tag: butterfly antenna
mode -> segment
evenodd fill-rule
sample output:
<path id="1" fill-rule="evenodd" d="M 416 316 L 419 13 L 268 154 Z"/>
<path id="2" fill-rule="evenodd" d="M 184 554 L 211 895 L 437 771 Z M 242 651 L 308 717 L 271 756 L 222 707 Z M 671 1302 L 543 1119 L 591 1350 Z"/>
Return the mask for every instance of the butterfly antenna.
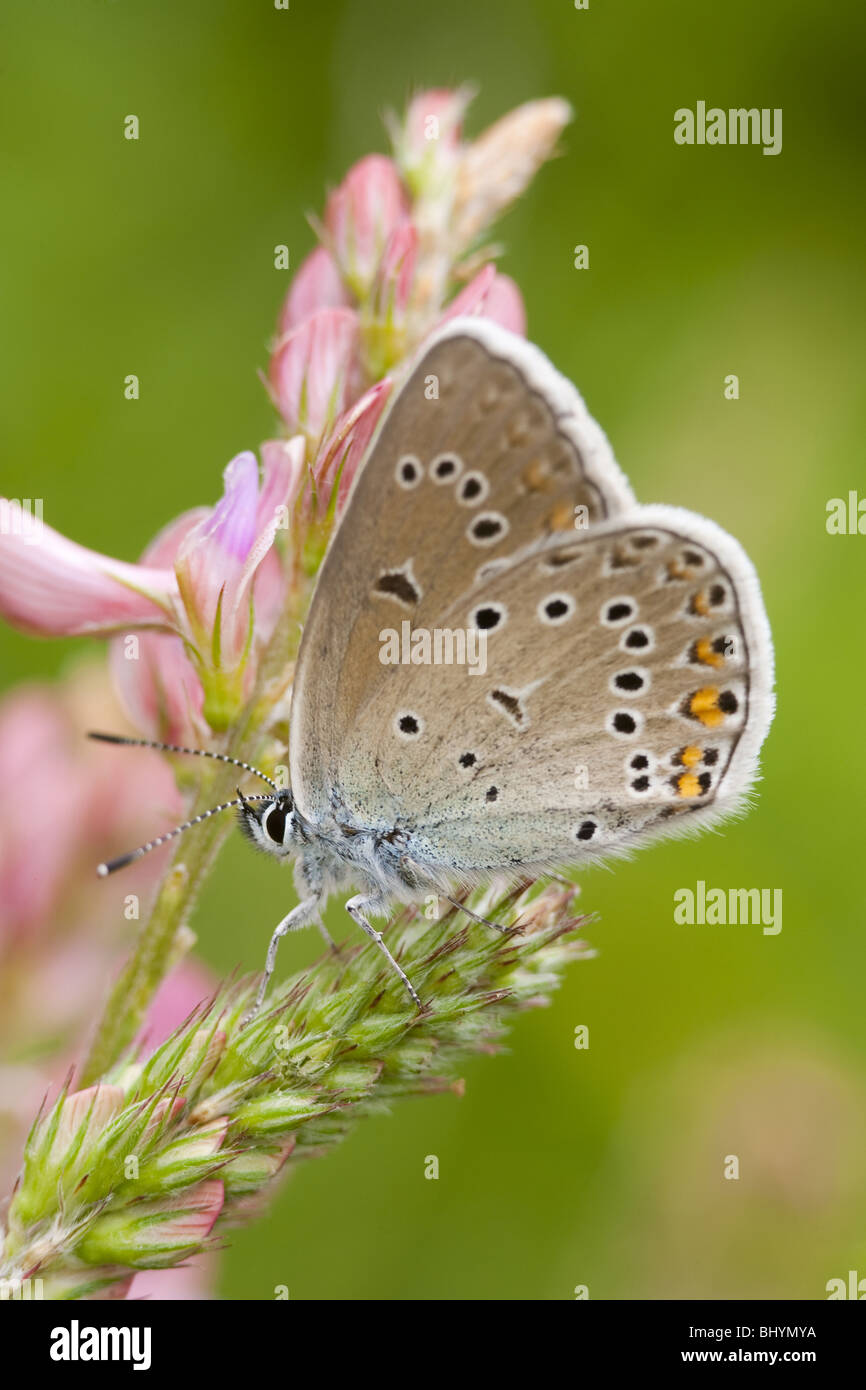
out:
<path id="1" fill-rule="evenodd" d="M 157 750 L 208 758 L 236 766 L 254 774 L 278 791 L 279 787 L 274 781 L 261 771 L 245 762 L 225 755 L 207 750 L 189 748 L 166 743 L 90 731 L 87 736 L 90 739 L 116 745 L 135 747 L 144 747 Z"/>
<path id="2" fill-rule="evenodd" d="M 202 813 L 132 851 L 109 861 L 101 863 L 97 866 L 97 874 L 101 877 L 105 877 L 125 867 L 189 829 L 216 814 L 232 807 L 245 807 L 253 802 L 272 801 L 270 794 L 258 794 L 247 798 L 239 794 L 238 798 L 218 805 Z"/>

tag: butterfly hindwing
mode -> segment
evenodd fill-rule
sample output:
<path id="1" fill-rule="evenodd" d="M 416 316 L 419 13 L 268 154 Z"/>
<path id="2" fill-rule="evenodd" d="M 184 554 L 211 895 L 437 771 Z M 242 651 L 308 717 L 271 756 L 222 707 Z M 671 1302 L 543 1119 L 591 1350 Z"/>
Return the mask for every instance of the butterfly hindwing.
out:
<path id="1" fill-rule="evenodd" d="M 390 665 L 375 702 L 360 711 L 342 747 L 336 779 L 341 793 L 360 820 L 402 826 L 409 835 L 409 857 L 472 877 L 474 871 L 568 863 L 625 850 L 646 838 L 674 831 L 737 807 L 755 775 L 757 755 L 772 713 L 772 661 L 769 634 L 754 571 L 737 542 L 709 521 L 669 507 L 634 508 L 626 517 L 550 537 L 538 551 L 472 584 L 437 615 L 433 634 L 485 625 L 487 663 Z"/>

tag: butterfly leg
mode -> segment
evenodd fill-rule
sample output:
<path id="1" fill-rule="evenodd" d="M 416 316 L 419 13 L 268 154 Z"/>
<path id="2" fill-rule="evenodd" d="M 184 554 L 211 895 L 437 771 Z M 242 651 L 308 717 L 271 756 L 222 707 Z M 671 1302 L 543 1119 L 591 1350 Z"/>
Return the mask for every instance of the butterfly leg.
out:
<path id="1" fill-rule="evenodd" d="M 385 911 L 385 905 L 379 899 L 357 895 L 346 902 L 345 907 L 355 921 L 377 946 L 401 980 L 419 1010 L 422 1008 L 421 1000 L 407 976 L 390 952 L 380 932 L 376 931 L 364 914 L 365 910 L 372 915 L 379 915 Z"/>
<path id="2" fill-rule="evenodd" d="M 317 894 L 302 900 L 278 925 L 274 931 L 268 949 L 265 970 L 259 985 L 255 1001 L 241 1021 L 242 1027 L 252 1020 L 260 1009 L 266 993 L 269 982 L 274 970 L 278 945 L 282 937 L 290 932 L 304 928 L 317 916 L 319 898 Z"/>
<path id="3" fill-rule="evenodd" d="M 467 908 L 464 903 L 448 895 L 444 895 L 450 904 L 478 923 L 486 926 L 502 934 L 507 935 L 512 934 L 513 929 L 492 921 L 482 916 Z"/>
<path id="4" fill-rule="evenodd" d="M 558 883 L 570 889 L 575 889 L 576 885 L 573 882 L 557 872 L 551 872 L 542 876 Z"/>
<path id="5" fill-rule="evenodd" d="M 328 949 L 336 954 L 340 954 L 340 947 L 331 936 L 324 923 L 320 918 L 316 920 L 316 925 Z"/>

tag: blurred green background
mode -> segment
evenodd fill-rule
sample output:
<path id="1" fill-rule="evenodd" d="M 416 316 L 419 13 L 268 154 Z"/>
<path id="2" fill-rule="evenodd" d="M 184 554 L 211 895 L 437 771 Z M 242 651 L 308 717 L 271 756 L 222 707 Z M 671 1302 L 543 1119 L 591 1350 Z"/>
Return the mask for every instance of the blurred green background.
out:
<path id="1" fill-rule="evenodd" d="M 740 537 L 759 569 L 777 645 L 779 704 L 755 809 L 720 832 L 643 851 L 633 862 L 583 876 L 583 903 L 602 919 L 587 932 L 600 955 L 573 970 L 551 1009 L 522 1017 L 507 1054 L 469 1065 L 466 1096 L 420 1099 L 365 1124 L 332 1156 L 299 1168 L 265 1221 L 233 1235 L 219 1283 L 225 1297 L 268 1298 L 283 1283 L 295 1298 L 570 1298 L 579 1283 L 595 1298 L 751 1297 L 824 1298 L 827 1279 L 866 1269 L 866 1081 L 863 808 L 866 744 L 862 734 L 866 537 L 827 535 L 826 502 L 866 483 L 863 455 L 863 8 L 780 0 L 689 6 L 673 0 L 573 8 L 569 0 L 445 0 L 408 6 L 400 0 L 292 0 L 289 11 L 240 0 L 45 3 L 5 7 L 1 95 L 4 199 L 2 239 L 4 494 L 44 497 L 46 521 L 88 545 L 133 560 L 167 518 L 218 496 L 223 464 L 272 432 L 272 412 L 257 378 L 287 278 L 273 268 L 273 245 L 288 242 L 295 267 L 314 241 L 304 217 L 358 156 L 386 147 L 379 114 L 419 85 L 478 82 L 470 134 L 521 100 L 558 92 L 577 109 L 564 149 L 497 230 L 528 305 L 530 335 L 581 388 L 642 500 L 681 504 L 709 514 Z M 218 971 L 255 966 L 290 892 L 290 875 L 230 843 L 195 918 L 202 956 Z M 755 147 L 677 147 L 673 110 L 697 103 L 784 108 L 783 153 L 772 159 Z M 696 883 L 783 889 L 784 930 L 674 925 L 673 892 Z M 2 684 L 59 672 L 81 646 L 33 641 L 0 631 Z M 284 971 L 315 957 L 314 933 L 283 946 Z M 140 116 L 140 141 L 121 138 L 126 114 Z M 123 377 L 140 376 L 141 400 L 124 400 Z M 590 246 L 590 269 L 573 269 L 574 244 Z M 739 1156 L 740 1181 L 723 1180 L 725 1155 Z M 726 374 L 740 376 L 740 400 L 723 398 Z M 574 1050 L 575 1025 L 589 1025 L 590 1049 Z M 424 1180 L 427 1154 L 440 1157 L 440 1180 Z"/>

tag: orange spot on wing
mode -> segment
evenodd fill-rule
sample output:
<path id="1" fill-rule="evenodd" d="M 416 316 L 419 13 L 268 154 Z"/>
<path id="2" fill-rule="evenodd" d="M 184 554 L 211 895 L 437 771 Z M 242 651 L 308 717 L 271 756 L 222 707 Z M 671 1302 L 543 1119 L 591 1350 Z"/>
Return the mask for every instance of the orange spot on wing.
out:
<path id="1" fill-rule="evenodd" d="M 692 768 L 700 762 L 702 757 L 702 750 L 696 746 L 688 746 L 681 751 L 680 758 L 682 765 L 688 768 Z"/>
<path id="2" fill-rule="evenodd" d="M 707 596 L 704 591 L 699 591 L 693 596 L 692 603 L 692 611 L 701 616 L 707 616 L 709 612 L 709 606 Z"/>
<path id="3" fill-rule="evenodd" d="M 525 486 L 531 491 L 549 491 L 552 485 L 549 464 L 543 458 L 533 458 L 524 470 L 522 476 Z"/>
<path id="4" fill-rule="evenodd" d="M 717 668 L 723 665 L 724 659 L 723 655 L 714 650 L 710 641 L 708 638 L 700 638 L 695 645 L 695 653 L 696 659 L 700 662 Z"/>
<path id="5" fill-rule="evenodd" d="M 723 720 L 723 712 L 718 708 L 719 690 L 715 687 L 705 687 L 695 692 L 690 698 L 688 707 L 691 714 L 697 718 L 707 727 L 717 727 Z"/>
<path id="6" fill-rule="evenodd" d="M 574 520 L 574 512 L 572 507 L 569 503 L 561 502 L 549 513 L 548 524 L 553 531 L 559 531 L 573 528 Z"/>
<path id="7" fill-rule="evenodd" d="M 677 780 L 677 792 L 680 797 L 687 798 L 691 798 L 699 795 L 701 791 L 700 783 L 698 777 L 695 773 L 691 771 L 681 774 Z"/>

